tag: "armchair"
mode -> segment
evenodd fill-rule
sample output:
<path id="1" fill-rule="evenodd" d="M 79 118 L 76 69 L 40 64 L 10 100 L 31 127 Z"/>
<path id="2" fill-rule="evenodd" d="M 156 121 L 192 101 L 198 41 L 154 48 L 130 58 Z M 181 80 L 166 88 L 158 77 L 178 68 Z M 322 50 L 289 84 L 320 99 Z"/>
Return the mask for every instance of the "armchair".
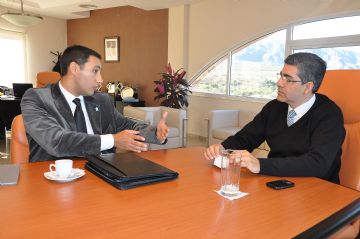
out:
<path id="1" fill-rule="evenodd" d="M 124 109 L 124 116 L 135 120 L 144 121 L 154 126 L 156 126 L 160 119 L 163 113 L 166 111 L 169 113 L 166 122 L 170 129 L 167 143 L 164 145 L 149 144 L 149 148 L 151 150 L 163 149 L 183 147 L 185 146 L 186 131 L 185 128 L 186 115 L 186 111 L 181 109 L 176 109 L 160 106 L 162 107 L 139 107 L 126 106 Z"/>
<path id="2" fill-rule="evenodd" d="M 13 120 L 12 125 L 11 136 L 10 155 L 10 159 L 12 163 L 18 163 L 16 164 L 24 163 L 28 163 L 29 161 L 29 147 L 22 115 L 21 114 L 16 116 Z"/>
<path id="3" fill-rule="evenodd" d="M 360 70 L 328 70 L 326 73 L 318 93 L 325 94 L 337 104 L 342 110 L 344 118 L 344 126 L 346 131 L 346 135 L 342 147 L 341 169 L 339 174 L 340 178 L 340 184 L 347 187 L 360 191 L 360 113 L 360 109 L 359 105 L 360 99 L 358 88 L 360 80 Z M 354 222 L 346 226 L 330 238 L 356 238 L 359 236 L 360 224 L 360 218 Z"/>
<path id="4" fill-rule="evenodd" d="M 57 72 L 38 72 L 36 77 L 37 83 L 37 88 L 41 88 L 44 87 L 49 84 L 53 84 L 60 80 L 61 77 L 59 73 Z"/>
<path id="5" fill-rule="evenodd" d="M 243 128 L 243 127 L 255 117 L 256 113 L 254 112 L 248 112 L 240 110 L 234 109 L 236 110 L 214 110 L 209 112 L 208 133 L 208 145 L 214 144 L 216 143 L 220 143 L 230 136 L 233 135 Z M 258 157 L 267 157 L 269 148 L 265 141 L 263 144 L 253 151 L 253 154 Z"/>

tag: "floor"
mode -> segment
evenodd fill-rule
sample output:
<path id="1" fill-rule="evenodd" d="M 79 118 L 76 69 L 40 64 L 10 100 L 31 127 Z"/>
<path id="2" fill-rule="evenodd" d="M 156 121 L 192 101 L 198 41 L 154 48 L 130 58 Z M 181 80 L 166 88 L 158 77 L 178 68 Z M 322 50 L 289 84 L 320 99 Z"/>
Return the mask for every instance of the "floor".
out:
<path id="1" fill-rule="evenodd" d="M 195 135 L 188 134 L 187 137 L 186 147 L 202 146 L 205 147 L 207 146 L 207 140 L 206 138 Z M 2 139 L 4 140 L 0 140 L 0 164 L 6 164 L 10 163 L 10 156 L 6 154 L 9 150 L 7 152 L 6 147 L 6 140 Z"/>

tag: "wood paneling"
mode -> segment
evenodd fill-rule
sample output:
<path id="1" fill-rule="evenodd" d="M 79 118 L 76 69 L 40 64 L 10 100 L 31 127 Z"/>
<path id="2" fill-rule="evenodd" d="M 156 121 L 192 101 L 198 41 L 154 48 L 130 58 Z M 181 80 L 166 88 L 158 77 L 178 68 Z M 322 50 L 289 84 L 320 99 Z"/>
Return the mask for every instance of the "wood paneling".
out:
<path id="1" fill-rule="evenodd" d="M 120 62 L 105 63 L 102 59 L 103 68 L 102 73 L 104 81 L 103 90 L 108 82 L 119 81 L 126 85 L 136 86 L 139 90 L 139 97 L 146 101 L 146 106 L 159 105 L 153 99 L 155 95 L 153 91 L 154 87 L 153 81 L 161 77 L 159 73 L 163 71 L 164 67 L 167 62 L 168 40 L 168 9 L 164 10 L 146 11 L 132 7 L 120 7 L 91 11 L 91 18 L 68 20 L 67 27 L 68 45 L 79 44 L 89 47 L 97 51 L 104 57 L 104 37 L 109 36 L 120 36 Z"/>

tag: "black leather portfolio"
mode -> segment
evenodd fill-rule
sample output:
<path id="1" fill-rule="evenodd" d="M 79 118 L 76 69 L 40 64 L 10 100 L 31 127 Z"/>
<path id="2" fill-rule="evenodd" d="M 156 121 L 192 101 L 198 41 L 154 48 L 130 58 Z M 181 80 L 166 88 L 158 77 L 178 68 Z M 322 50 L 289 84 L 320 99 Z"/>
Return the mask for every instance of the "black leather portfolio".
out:
<path id="1" fill-rule="evenodd" d="M 86 169 L 100 177 L 112 185 L 120 189 L 128 189 L 143 185 L 174 179 L 178 177 L 178 173 L 153 162 L 140 157 L 132 153 L 115 154 L 104 154 L 88 156 L 88 161 L 85 166 Z"/>

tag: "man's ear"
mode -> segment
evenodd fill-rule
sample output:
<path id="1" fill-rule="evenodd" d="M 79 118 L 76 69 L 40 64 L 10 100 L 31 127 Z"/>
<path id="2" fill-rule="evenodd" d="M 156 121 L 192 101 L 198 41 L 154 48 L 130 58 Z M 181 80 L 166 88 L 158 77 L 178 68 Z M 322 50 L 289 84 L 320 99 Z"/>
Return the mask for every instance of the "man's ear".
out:
<path id="1" fill-rule="evenodd" d="M 305 85 L 304 94 L 308 94 L 313 92 L 312 91 L 314 87 L 314 84 L 311 80 L 309 83 L 308 81 Z"/>
<path id="2" fill-rule="evenodd" d="M 68 69 L 71 74 L 75 74 L 80 70 L 79 65 L 75 62 L 71 62 L 69 65 Z"/>

